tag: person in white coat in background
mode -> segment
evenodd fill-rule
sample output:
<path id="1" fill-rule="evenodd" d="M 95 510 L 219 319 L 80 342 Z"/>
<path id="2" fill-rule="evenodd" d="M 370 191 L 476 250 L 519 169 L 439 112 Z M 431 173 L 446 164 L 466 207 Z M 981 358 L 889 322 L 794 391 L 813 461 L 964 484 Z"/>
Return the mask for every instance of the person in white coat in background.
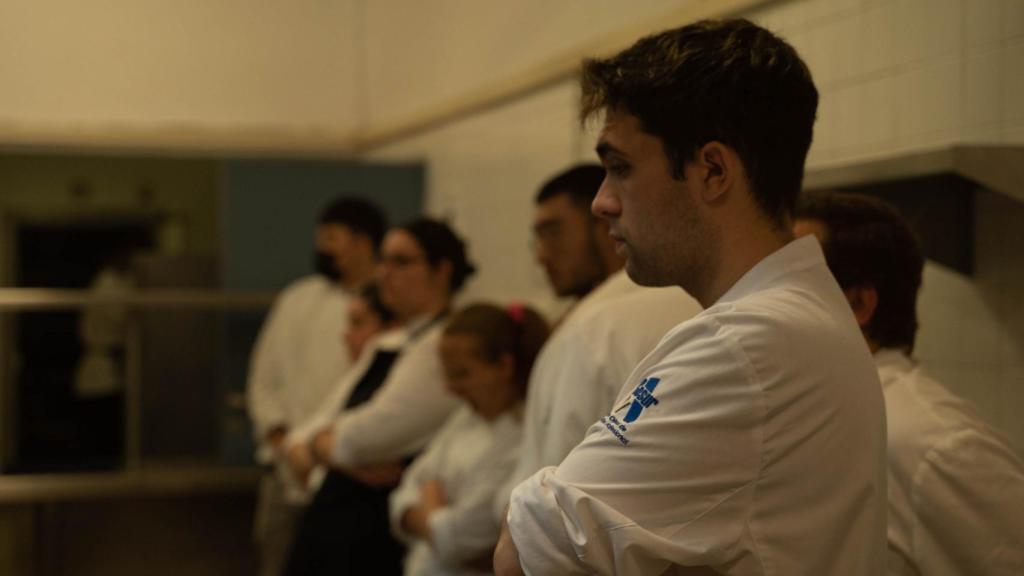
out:
<path id="1" fill-rule="evenodd" d="M 583 117 L 603 111 L 606 119 L 596 147 L 607 174 L 591 208 L 609 221 L 612 238 L 631 278 L 641 285 L 682 287 L 704 307 L 703 312 L 673 328 L 634 370 L 615 405 L 557 467 L 545 467 L 515 488 L 494 562 L 497 575 L 591 574 L 876 575 L 885 569 L 885 421 L 881 389 L 869 352 L 844 297 L 813 238 L 793 240 L 791 216 L 798 197 L 818 99 L 810 73 L 793 48 L 768 31 L 742 19 L 699 22 L 642 39 L 617 56 L 585 63 L 582 78 Z"/>
<path id="2" fill-rule="evenodd" d="M 407 340 L 407 334 L 397 325 L 394 313 L 382 300 L 378 286 L 372 282 L 353 295 L 348 304 L 347 327 L 342 337 L 349 356 L 355 363 L 341 378 L 313 416 L 289 430 L 284 445 L 287 452 L 287 460 L 284 466 L 280 466 L 278 472 L 288 490 L 295 493 L 297 499 L 306 502 L 318 490 L 327 472 L 326 464 L 318 460 L 312 449 L 312 440 L 316 434 L 329 427 L 334 419 L 343 410 L 354 388 L 381 353 L 396 355 Z"/>
<path id="3" fill-rule="evenodd" d="M 393 312 L 401 330 L 381 335 L 363 357 L 367 359 L 347 382 L 338 384 L 348 390 L 336 413 L 319 429 L 307 434 L 295 434 L 286 439 L 290 457 L 305 451 L 330 470 L 303 516 L 285 571 L 290 576 L 349 574 L 400 574 L 403 548 L 391 535 L 388 520 L 388 495 L 400 479 L 405 467 L 422 450 L 459 404 L 459 399 L 447 391 L 438 351 L 442 328 L 453 299 L 476 269 L 468 259 L 464 242 L 447 224 L 426 218 L 419 218 L 389 231 L 383 242 L 377 279 L 382 300 Z"/>
<path id="4" fill-rule="evenodd" d="M 346 307 L 353 293 L 372 280 L 375 271 L 377 250 L 387 227 L 385 217 L 379 208 L 363 199 L 339 198 L 325 207 L 319 217 L 315 232 L 315 274 L 296 280 L 282 291 L 268 314 L 251 354 L 247 386 L 247 406 L 257 443 L 257 460 L 270 468 L 261 483 L 254 530 L 260 553 L 260 573 L 278 575 L 286 558 L 297 520 L 305 504 L 300 493 L 290 489 L 275 470 L 284 463 L 283 441 L 290 429 L 312 415 L 337 381 L 350 367 L 352 361 L 345 353 L 337 336 L 346 329 Z"/>
<path id="5" fill-rule="evenodd" d="M 440 353 L 449 390 L 466 402 L 453 415 L 407 472 L 390 500 L 392 532 L 411 545 L 405 563 L 405 576 L 439 576 L 490 573 L 490 560 L 500 532 L 500 525 L 491 512 L 491 504 L 500 484 L 515 466 L 521 437 L 522 401 L 525 397 L 529 371 L 549 332 L 546 322 L 534 310 L 515 304 L 503 308 L 488 304 L 476 304 L 459 311 L 447 322 L 440 344 Z"/>
<path id="6" fill-rule="evenodd" d="M 925 261 L 914 233 L 895 207 L 877 198 L 852 193 L 820 192 L 804 195 L 798 207 L 794 231 L 799 236 L 812 234 L 820 240 L 829 266 L 846 295 L 876 361 L 886 403 L 888 427 L 888 573 L 892 576 L 1006 576 L 1024 574 L 1024 462 L 1005 437 L 977 416 L 974 409 L 935 380 L 911 357 L 918 328 L 916 305 Z"/>
<path id="7" fill-rule="evenodd" d="M 623 260 L 615 253 L 606 222 L 591 215 L 590 206 L 605 175 L 600 165 L 578 165 L 549 179 L 537 193 L 534 229 L 538 261 L 544 268 L 557 295 L 580 298 L 558 324 L 555 332 L 544 348 L 531 375 L 525 414 L 523 447 L 516 468 L 496 496 L 493 509 L 498 518 L 503 517 L 512 487 L 544 466 L 557 465 L 583 438 L 588 428 L 610 409 L 631 369 L 650 351 L 671 327 L 699 312 L 699 304 L 685 293 L 674 289 L 641 287 L 630 280 L 622 268 Z"/>

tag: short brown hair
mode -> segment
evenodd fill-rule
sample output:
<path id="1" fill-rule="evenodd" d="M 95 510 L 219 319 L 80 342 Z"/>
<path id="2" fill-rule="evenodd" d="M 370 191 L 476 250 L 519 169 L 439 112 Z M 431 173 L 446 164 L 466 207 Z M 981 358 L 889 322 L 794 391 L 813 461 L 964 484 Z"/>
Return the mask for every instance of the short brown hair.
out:
<path id="1" fill-rule="evenodd" d="M 661 139 L 676 178 L 682 178 L 684 166 L 701 146 L 716 140 L 736 150 L 748 174 L 754 198 L 764 214 L 780 225 L 791 215 L 800 191 L 806 155 L 811 143 L 818 100 L 818 95 L 809 70 L 792 46 L 765 29 L 743 19 L 701 21 L 640 39 L 630 48 L 610 58 L 584 61 L 582 76 L 582 116 L 584 120 L 599 111 L 621 109 L 638 118 L 645 131 Z"/>
<path id="2" fill-rule="evenodd" d="M 445 334 L 466 334 L 476 338 L 484 359 L 491 362 L 498 360 L 507 353 L 515 359 L 515 378 L 521 397 L 525 397 L 528 379 L 534 362 L 550 332 L 548 324 L 537 312 L 526 306 L 514 305 L 504 308 L 491 304 L 474 304 L 461 309 L 450 318 L 444 330 Z"/>

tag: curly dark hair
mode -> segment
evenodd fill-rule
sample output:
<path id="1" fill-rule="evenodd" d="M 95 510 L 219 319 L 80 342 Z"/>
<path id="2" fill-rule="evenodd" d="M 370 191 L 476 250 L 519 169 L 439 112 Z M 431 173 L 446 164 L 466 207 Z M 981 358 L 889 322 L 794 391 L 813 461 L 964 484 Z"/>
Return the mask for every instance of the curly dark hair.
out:
<path id="1" fill-rule="evenodd" d="M 806 155 L 811 143 L 819 95 L 807 67 L 789 43 L 745 19 L 703 20 L 638 40 L 632 47 L 608 59 L 586 60 L 582 69 L 582 121 L 603 110 L 622 110 L 638 118 L 644 131 L 661 139 L 676 179 L 683 177 L 684 168 L 701 146 L 716 140 L 736 150 L 748 174 L 753 194 L 761 211 L 779 226 L 792 214 L 801 186 Z"/>
<path id="2" fill-rule="evenodd" d="M 348 197 L 339 197 L 323 208 L 318 219 L 318 224 L 335 224 L 344 226 L 350 229 L 353 233 L 362 234 L 370 239 L 376 251 L 381 243 L 388 226 L 387 218 L 382 210 L 376 204 L 360 198 Z"/>
<path id="3" fill-rule="evenodd" d="M 425 217 L 421 217 L 397 227 L 413 236 L 423 251 L 429 264 L 435 268 L 443 261 L 451 262 L 452 272 L 449 287 L 451 294 L 457 293 L 463 286 L 467 279 L 475 273 L 476 268 L 468 259 L 465 242 L 455 233 L 449 225 L 443 222 Z"/>

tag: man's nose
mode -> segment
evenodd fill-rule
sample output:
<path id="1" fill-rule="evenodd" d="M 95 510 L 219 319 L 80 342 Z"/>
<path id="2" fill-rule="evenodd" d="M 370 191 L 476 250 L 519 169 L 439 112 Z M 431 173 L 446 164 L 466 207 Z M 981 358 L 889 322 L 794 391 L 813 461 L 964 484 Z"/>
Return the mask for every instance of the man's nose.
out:
<path id="1" fill-rule="evenodd" d="M 609 219 L 618 215 L 620 211 L 620 206 L 617 198 L 606 176 L 591 204 L 591 211 L 593 215 L 600 218 Z"/>

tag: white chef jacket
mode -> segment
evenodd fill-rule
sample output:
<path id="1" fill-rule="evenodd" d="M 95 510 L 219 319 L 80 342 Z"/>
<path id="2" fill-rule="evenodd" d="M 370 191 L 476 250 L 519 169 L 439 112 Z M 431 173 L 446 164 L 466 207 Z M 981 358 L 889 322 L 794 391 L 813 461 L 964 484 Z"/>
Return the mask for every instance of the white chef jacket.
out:
<path id="1" fill-rule="evenodd" d="M 524 418 L 524 438 L 517 472 L 511 479 L 517 483 L 544 465 L 560 463 L 560 457 L 551 462 L 553 449 L 549 452 L 546 447 L 549 433 L 558 429 L 557 422 L 552 424 L 552 415 L 559 386 L 572 377 L 574 365 L 568 361 L 569 351 L 575 344 L 574 339 L 580 335 L 573 327 L 578 319 L 589 316 L 589 311 L 604 304 L 641 289 L 629 279 L 624 270 L 620 270 L 607 278 L 569 310 L 540 351 L 530 374 Z M 581 440 L 585 427 L 579 433 L 572 445 Z M 507 500 L 499 506 L 503 511 Z M 511 490 L 511 484 L 505 492 L 506 496 Z"/>
<path id="2" fill-rule="evenodd" d="M 871 358 L 848 304 L 827 267 L 816 239 L 808 237 L 793 241 L 756 265 L 710 308 L 672 330 L 634 371 L 613 412 L 591 427 L 584 441 L 556 468 L 544 468 L 513 491 L 507 523 L 527 574 L 687 574 L 695 567 L 710 567 L 720 573 L 743 575 L 873 575 L 883 573 L 885 558 L 885 418 L 881 389 Z"/>
<path id="3" fill-rule="evenodd" d="M 672 327 L 698 313 L 701 307 L 694 299 L 678 288 L 642 288 L 630 282 L 628 289 L 603 298 L 576 312 L 558 329 L 552 345 L 545 348 L 544 365 L 531 374 L 529 393 L 533 400 L 527 410 L 528 429 L 523 432 L 525 441 L 517 469 L 516 484 L 544 467 L 558 464 L 584 437 L 588 428 L 602 416 L 608 413 L 632 370 Z"/>
<path id="4" fill-rule="evenodd" d="M 889 572 L 892 576 L 913 575 L 937 576 L 958 575 L 1024 575 L 1024 463 L 1005 438 L 981 420 L 968 405 L 925 374 L 918 365 L 898 350 L 881 349 L 875 355 L 884 394 L 888 418 Z"/>
<path id="5" fill-rule="evenodd" d="M 425 451 L 406 472 L 400 485 L 390 496 L 390 514 L 392 529 L 396 536 L 411 545 L 405 564 L 405 576 L 469 575 L 482 573 L 467 566 L 492 552 L 500 532 L 500 525 L 491 512 L 491 505 L 496 491 L 515 466 L 521 437 L 521 424 L 513 411 L 508 411 L 491 423 L 483 419 L 467 405 L 463 405 L 449 419 Z M 435 511 L 428 519 L 432 537 L 432 544 L 402 530 L 401 521 L 406 511 L 420 501 L 420 485 L 431 480 L 442 481 L 448 500 L 448 505 Z"/>
<path id="6" fill-rule="evenodd" d="M 384 382 L 370 400 L 339 415 L 331 425 L 335 439 L 330 461 L 338 467 L 347 468 L 399 460 L 421 450 L 441 427 L 454 409 L 460 405 L 459 399 L 447 390 L 439 350 L 439 344 L 443 329 L 443 320 L 420 319 L 407 326 L 410 340 L 403 348 Z"/>
<path id="7" fill-rule="evenodd" d="M 272 457 L 271 448 L 265 444 L 266 434 L 276 426 L 291 428 L 312 416 L 335 384 L 351 365 L 351 361 L 343 346 L 341 337 L 347 326 L 347 306 L 350 296 L 341 288 L 321 275 L 311 275 L 294 282 L 283 290 L 275 302 L 262 329 L 252 352 L 247 386 L 247 403 L 257 440 L 260 444 L 260 459 L 268 463 Z"/>
<path id="8" fill-rule="evenodd" d="M 523 446 L 516 469 L 497 494 L 493 509 L 498 519 L 503 518 L 513 488 L 541 468 L 559 464 L 572 449 L 581 442 L 590 426 L 609 411 L 634 368 L 672 327 L 700 312 L 700 303 L 678 288 L 645 288 L 632 283 L 623 271 L 615 280 L 621 287 L 612 294 L 598 294 L 599 299 L 576 311 L 560 326 L 542 353 L 543 365 L 540 360 L 531 375 Z"/>
<path id="9" fill-rule="evenodd" d="M 346 415 L 344 407 L 354 389 L 372 363 L 378 352 L 399 352 L 408 340 L 409 332 L 404 328 L 399 327 L 385 331 L 373 337 L 365 344 L 359 357 L 350 369 L 343 374 L 314 415 L 293 427 L 288 432 L 284 442 L 286 449 L 290 450 L 297 445 L 310 443 L 315 435 Z M 327 470 L 321 466 L 316 466 L 311 472 L 305 484 L 300 484 L 293 475 L 287 462 L 279 462 L 277 468 L 277 472 L 289 500 L 296 503 L 306 503 L 318 490 L 326 476 Z"/>

